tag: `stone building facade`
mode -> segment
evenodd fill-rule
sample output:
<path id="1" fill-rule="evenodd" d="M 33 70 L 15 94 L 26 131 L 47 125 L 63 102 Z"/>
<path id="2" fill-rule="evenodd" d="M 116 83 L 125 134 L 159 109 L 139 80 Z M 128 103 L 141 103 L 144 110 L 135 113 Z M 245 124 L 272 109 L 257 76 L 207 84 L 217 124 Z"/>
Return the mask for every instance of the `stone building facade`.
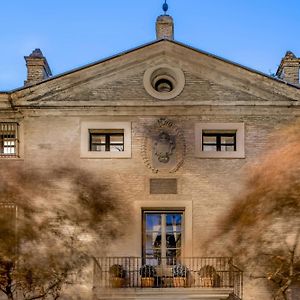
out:
<path id="1" fill-rule="evenodd" d="M 246 280 L 242 297 L 241 273 L 224 258 L 204 259 L 203 242 L 214 232 L 218 220 L 230 206 L 233 195 L 237 193 L 241 184 L 243 166 L 252 162 L 265 151 L 265 146 L 272 131 L 299 118 L 300 89 L 299 80 L 300 59 L 290 52 L 283 58 L 275 78 L 183 44 L 174 40 L 174 25 L 171 16 L 159 16 L 156 24 L 157 40 L 137 48 L 57 76 L 52 75 L 46 59 L 38 49 L 25 58 L 28 72 L 28 77 L 23 87 L 7 92 L 0 92 L 0 165 L 42 169 L 62 164 L 76 166 L 102 175 L 103 181 L 114 186 L 114 192 L 132 205 L 134 220 L 128 224 L 127 234 L 109 248 L 110 263 L 104 258 L 98 260 L 103 269 L 95 271 L 94 299 L 228 299 L 236 296 L 248 300 L 261 299 L 268 300 L 270 296 L 262 289 L 254 288 L 253 283 Z M 125 288 L 113 288 L 107 275 L 112 265 L 120 265 L 127 271 Z M 141 278 L 140 268 L 144 265 L 156 266 L 155 288 L 150 288 Z M 190 272 L 189 278 L 185 277 L 182 289 L 174 282 L 174 265 L 186 265 Z M 222 244 L 214 255 L 222 255 Z M 213 267 L 214 271 L 205 270 L 205 266 Z"/>

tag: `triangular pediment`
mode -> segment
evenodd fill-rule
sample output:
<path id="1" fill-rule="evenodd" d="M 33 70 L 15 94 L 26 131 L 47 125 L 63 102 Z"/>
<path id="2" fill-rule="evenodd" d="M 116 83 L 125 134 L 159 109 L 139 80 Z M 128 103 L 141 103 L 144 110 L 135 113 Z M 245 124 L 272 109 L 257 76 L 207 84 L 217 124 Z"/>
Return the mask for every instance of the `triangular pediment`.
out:
<path id="1" fill-rule="evenodd" d="M 172 41 L 160 40 L 102 61 L 97 62 L 52 78 L 38 84 L 15 91 L 12 96 L 15 106 L 27 106 L 36 107 L 53 106 L 57 107 L 70 106 L 113 106 L 166 105 L 167 102 L 171 105 L 264 105 L 269 103 L 282 105 L 292 101 L 296 106 L 300 99 L 300 89 L 260 73 L 209 54 Z M 178 68 L 183 71 L 185 78 L 185 85 L 183 91 L 174 98 L 164 101 L 151 96 L 144 88 L 143 78 L 146 70 L 154 66 L 163 64 Z"/>

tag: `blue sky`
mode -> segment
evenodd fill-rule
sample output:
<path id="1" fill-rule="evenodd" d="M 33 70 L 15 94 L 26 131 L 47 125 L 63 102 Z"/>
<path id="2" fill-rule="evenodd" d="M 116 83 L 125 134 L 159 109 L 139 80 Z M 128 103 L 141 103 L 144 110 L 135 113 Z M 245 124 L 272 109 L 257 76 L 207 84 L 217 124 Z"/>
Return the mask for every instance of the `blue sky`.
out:
<path id="1" fill-rule="evenodd" d="M 41 48 L 48 61 L 54 75 L 64 72 L 69 70 L 151 41 L 155 39 L 155 21 L 157 16 L 162 13 L 162 0 L 20 0 L 0 0 L 0 90 L 9 90 L 23 85 L 26 75 L 24 56 L 30 54 L 34 48 Z M 173 16 L 175 23 L 175 39 L 179 41 L 266 73 L 274 73 L 283 55 L 289 49 L 300 57 L 300 0 L 213 0 L 209 1 L 199 0 L 168 0 L 169 6 L 169 13 Z"/>

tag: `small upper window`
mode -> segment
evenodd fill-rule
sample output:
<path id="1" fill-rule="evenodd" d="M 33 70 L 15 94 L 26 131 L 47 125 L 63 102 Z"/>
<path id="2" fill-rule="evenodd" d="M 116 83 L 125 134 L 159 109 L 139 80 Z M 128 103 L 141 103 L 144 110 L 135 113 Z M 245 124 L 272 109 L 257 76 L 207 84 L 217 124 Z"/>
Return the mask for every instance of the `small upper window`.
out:
<path id="1" fill-rule="evenodd" d="M 14 122 L 1 122 L 0 125 L 0 157 L 4 158 L 17 157 L 18 157 L 18 123 Z"/>
<path id="2" fill-rule="evenodd" d="M 89 150 L 92 151 L 106 151 L 113 152 L 124 151 L 124 129 L 90 129 L 89 131 L 90 141 L 90 145 Z"/>
<path id="3" fill-rule="evenodd" d="M 222 130 L 218 131 L 210 130 L 203 130 L 202 133 L 202 151 L 236 151 L 236 131 L 228 131 Z"/>
<path id="4" fill-rule="evenodd" d="M 185 84 L 185 76 L 183 72 L 180 68 L 170 66 L 166 64 L 155 66 L 150 68 L 145 71 L 143 81 L 145 90 L 153 97 L 160 100 L 167 100 L 172 99 L 176 97 L 183 91 Z"/>
<path id="5" fill-rule="evenodd" d="M 124 122 L 92 121 L 81 121 L 81 158 L 96 158 L 94 159 L 103 158 L 131 158 L 131 122 Z"/>
<path id="6" fill-rule="evenodd" d="M 244 123 L 195 123 L 195 153 L 196 157 L 205 158 L 245 158 L 244 133 Z"/>

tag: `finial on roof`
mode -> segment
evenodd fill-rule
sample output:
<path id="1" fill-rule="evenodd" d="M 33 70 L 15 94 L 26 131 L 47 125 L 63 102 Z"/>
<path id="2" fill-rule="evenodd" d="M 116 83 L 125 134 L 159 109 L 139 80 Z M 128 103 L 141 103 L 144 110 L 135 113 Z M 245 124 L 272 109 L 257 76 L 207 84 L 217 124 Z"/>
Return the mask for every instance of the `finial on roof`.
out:
<path id="1" fill-rule="evenodd" d="M 174 38 L 174 23 L 173 18 L 169 15 L 167 14 L 168 10 L 169 6 L 168 8 L 167 0 L 165 0 L 165 1 L 162 7 L 164 12 L 164 14 L 159 16 L 158 17 L 156 21 L 156 33 L 157 39 L 166 39 L 173 40 Z"/>
<path id="2" fill-rule="evenodd" d="M 165 0 L 165 1 L 162 7 L 163 10 L 165 15 L 166 15 L 169 7 L 168 8 L 167 0 Z"/>

